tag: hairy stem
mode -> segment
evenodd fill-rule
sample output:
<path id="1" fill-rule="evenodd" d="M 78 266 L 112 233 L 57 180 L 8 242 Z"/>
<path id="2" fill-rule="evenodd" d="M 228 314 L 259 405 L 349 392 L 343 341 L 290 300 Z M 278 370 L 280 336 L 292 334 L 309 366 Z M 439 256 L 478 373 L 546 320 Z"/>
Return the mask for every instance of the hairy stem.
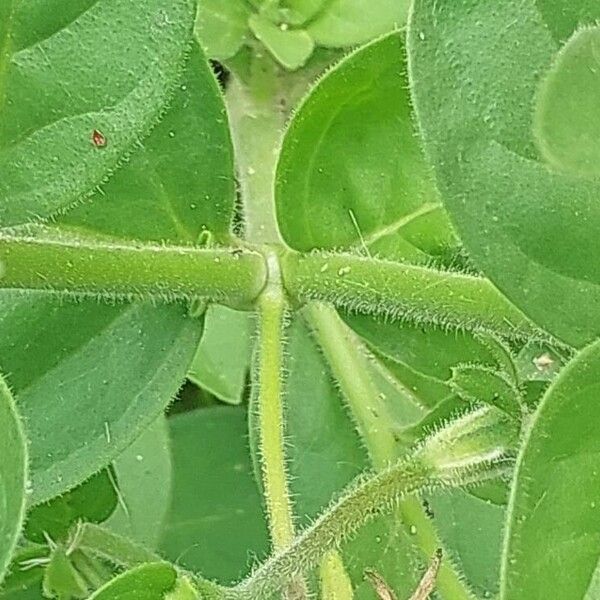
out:
<path id="1" fill-rule="evenodd" d="M 469 464 L 458 470 L 454 469 L 452 477 L 439 473 L 418 457 L 406 458 L 368 478 L 359 478 L 349 490 L 297 537 L 291 545 L 271 557 L 246 580 L 228 591 L 226 597 L 232 600 L 267 600 L 277 595 L 291 579 L 317 566 L 325 554 L 337 548 L 363 526 L 377 516 L 391 512 L 405 496 L 423 491 L 444 487 L 459 479 L 463 485 L 488 479 L 505 473 L 507 467 L 499 462 L 494 464 L 480 462 Z"/>
<path id="2" fill-rule="evenodd" d="M 268 256 L 269 282 L 258 301 L 259 313 L 259 329 L 257 377 L 258 391 L 257 406 L 264 493 L 267 509 L 271 537 L 275 549 L 279 549 L 289 544 L 294 539 L 294 530 L 290 496 L 286 471 L 284 441 L 283 386 L 283 333 L 285 314 L 285 301 L 280 281 L 277 255 L 273 253 Z"/>
<path id="3" fill-rule="evenodd" d="M 368 359 L 357 336 L 347 327 L 331 306 L 320 303 L 311 303 L 306 310 L 307 318 L 313 329 L 334 376 L 337 380 L 347 401 L 376 469 L 385 468 L 398 455 L 397 444 L 389 424 L 393 422 L 387 414 L 385 403 L 379 399 L 378 389 L 371 380 L 368 370 Z M 405 528 L 422 552 L 424 558 L 430 557 L 441 545 L 437 532 L 418 499 L 409 497 L 401 501 L 398 506 L 398 516 Z M 448 600 L 472 600 L 473 596 L 458 575 L 448 563 L 443 563 L 438 576 L 438 587 L 443 597 Z"/>
<path id="4" fill-rule="evenodd" d="M 548 335 L 540 330 L 486 279 L 465 274 L 394 262 L 351 254 L 314 253 L 309 255 L 289 252 L 282 259 L 284 286 L 289 294 L 298 301 L 319 300 L 332 303 L 337 307 L 360 312 L 430 324 L 476 330 L 487 330 L 514 337 L 548 339 Z"/>
<path id="5" fill-rule="evenodd" d="M 207 249 L 127 243 L 51 235 L 38 235 L 32 236 L 2 233 L 0 237 L 0 288 L 40 290 L 113 298 L 147 297 L 165 300 L 203 298 L 236 305 L 250 304 L 257 298 L 266 281 L 265 259 L 257 252 L 223 249 Z"/>

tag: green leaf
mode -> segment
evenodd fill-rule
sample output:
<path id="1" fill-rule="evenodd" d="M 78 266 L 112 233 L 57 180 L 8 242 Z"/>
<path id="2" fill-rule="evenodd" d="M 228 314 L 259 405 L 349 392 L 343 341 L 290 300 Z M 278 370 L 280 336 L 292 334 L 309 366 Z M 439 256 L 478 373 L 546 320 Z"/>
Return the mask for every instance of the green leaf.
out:
<path id="1" fill-rule="evenodd" d="M 599 252 L 597 202 L 598 184 L 552 172 L 539 162 L 532 131 L 532 109 L 540 75 L 546 71 L 557 48 L 533 2 L 508 1 L 496 12 L 472 0 L 461 0 L 440 6 L 433 0 L 416 0 L 409 27 L 408 46 L 412 88 L 418 119 L 445 205 L 476 265 L 527 315 L 569 344 L 581 345 L 600 334 L 600 282 L 589 258 Z"/>
<path id="2" fill-rule="evenodd" d="M 280 11 L 287 15 L 286 22 L 296 25 L 302 25 L 307 21 L 316 17 L 327 7 L 328 0 L 280 0 Z"/>
<path id="3" fill-rule="evenodd" d="M 370 41 L 374 38 L 404 25 L 409 4 L 408 0 L 379 0 L 375 2 L 369 2 L 365 0 L 330 0 L 306 29 L 319 45 L 330 47 L 346 47 Z"/>
<path id="4" fill-rule="evenodd" d="M 249 24 L 255 36 L 261 41 L 274 57 L 278 61 L 286 68 L 290 70 L 295 70 L 303 66 L 308 60 L 314 49 L 314 41 L 306 31 L 300 30 L 290 30 L 272 22 L 262 15 L 252 15 L 249 20 Z"/>
<path id="5" fill-rule="evenodd" d="M 566 41 L 575 30 L 582 26 L 592 24 L 599 19 L 599 8 L 596 0 L 573 0 L 569 2 L 564 2 L 561 0 L 535 0 L 536 5 L 546 25 L 550 30 L 556 40 L 561 43 Z"/>
<path id="6" fill-rule="evenodd" d="M 44 572 L 44 568 L 48 563 L 48 548 L 44 546 L 31 546 L 23 549 L 15 553 L 11 564 L 9 568 L 0 590 L 0 600 L 39 600 L 43 597 L 42 584 Z"/>
<path id="7" fill-rule="evenodd" d="M 178 307 L 160 307 L 143 304 L 120 306 L 101 305 L 94 302 L 76 303 L 57 299 L 45 294 L 24 294 L 5 292 L 0 295 L 0 329 L 0 363 L 7 372 L 26 422 L 26 429 L 30 444 L 32 492 L 30 499 L 36 505 L 70 489 L 110 462 L 150 425 L 174 396 L 184 378 L 200 338 L 201 322 L 190 319 L 185 309 Z"/>
<path id="8" fill-rule="evenodd" d="M 194 9 L 191 0 L 143 0 L 135 5 L 121 1 L 55 0 L 37 5 L 10 0 L 0 8 L 0 49 L 0 223 L 11 225 L 49 216 L 70 206 L 107 178 L 134 146 L 158 121 L 179 78 L 193 27 Z"/>
<path id="9" fill-rule="evenodd" d="M 452 237 L 438 204 L 437 194 L 413 127 L 405 65 L 397 59 L 404 54 L 404 48 L 400 34 L 393 34 L 350 55 L 325 76 L 300 106 L 285 135 L 277 172 L 276 199 L 279 226 L 286 242 L 293 248 L 303 251 L 318 248 L 352 247 L 393 258 L 420 259 L 431 249 L 451 243 Z"/>
<path id="10" fill-rule="evenodd" d="M 75 568 L 70 559 L 65 547 L 59 545 L 52 551 L 49 563 L 44 572 L 43 581 L 43 596 L 47 598 L 57 598 L 61 600 L 83 599 L 89 597 L 89 589 L 87 584 L 83 577 Z"/>
<path id="11" fill-rule="evenodd" d="M 180 86 L 176 89 L 170 108 L 160 123 L 136 150 L 127 163 L 86 203 L 72 210 L 59 220 L 61 228 L 76 229 L 79 233 L 151 241 L 166 241 L 189 244 L 196 243 L 202 232 L 210 232 L 212 240 L 221 243 L 228 242 L 235 201 L 233 154 L 223 100 L 214 77 L 199 47 L 195 43 Z"/>
<path id="12" fill-rule="evenodd" d="M 514 419 L 521 420 L 521 399 L 519 391 L 514 382 L 510 381 L 508 377 L 495 369 L 479 365 L 459 365 L 453 369 L 451 385 L 455 392 L 462 398 L 470 402 L 476 402 L 489 404 L 495 406 Z"/>
<path id="13" fill-rule="evenodd" d="M 188 373 L 188 378 L 197 385 L 209 391 L 223 401 L 232 404 L 239 404 L 243 399 L 250 367 L 252 339 L 254 325 L 251 313 L 235 311 L 224 306 L 210 305 L 206 312 L 202 339 Z"/>
<path id="14" fill-rule="evenodd" d="M 248 19 L 251 13 L 246 4 L 243 0 L 229 0 L 225 3 L 221 0 L 202 0 L 198 5 L 198 10 L 195 28 L 195 34 L 209 57 L 222 61 L 233 57 L 239 50 L 249 32 L 248 25 Z"/>
<path id="15" fill-rule="evenodd" d="M 143 432 L 113 463 L 120 499 L 117 508 L 105 524 L 110 529 L 139 543 L 148 548 L 155 548 L 159 541 L 161 526 L 166 516 L 170 500 L 171 488 L 171 459 L 168 427 L 165 417 L 161 416 Z"/>
<path id="16" fill-rule="evenodd" d="M 0 457 L 0 515 L 0 583 L 2 580 L 15 548 L 23 523 L 25 508 L 27 468 L 27 450 L 25 437 L 12 395 L 4 380 L 0 376 Z"/>
<path id="17" fill-rule="evenodd" d="M 90 596 L 90 600 L 164 600 L 167 595 L 175 589 L 177 584 L 177 574 L 173 566 L 166 563 L 149 563 L 125 572 L 117 577 Z"/>
<path id="18" fill-rule="evenodd" d="M 165 522 L 160 548 L 164 555 L 182 566 L 202 572 L 203 576 L 216 579 L 222 583 L 233 583 L 249 572 L 254 557 L 264 555 L 268 545 L 267 534 L 260 497 L 252 476 L 252 467 L 248 456 L 246 411 L 241 407 L 218 407 L 202 409 L 174 416 L 169 420 L 173 457 L 173 485 L 170 508 Z"/>
<path id="19" fill-rule="evenodd" d="M 553 167 L 566 172 L 585 177 L 595 177 L 600 175 L 600 109 L 597 104 L 600 91 L 600 27 L 590 27 L 576 32 L 562 48 L 542 82 L 538 94 L 534 127 L 541 154 Z"/>
<path id="20" fill-rule="evenodd" d="M 451 553 L 446 559 L 451 560 L 458 566 L 478 598 L 495 598 L 498 591 L 500 562 L 505 511 L 505 507 L 482 500 L 460 490 L 452 490 L 447 492 L 436 494 L 428 498 L 430 514 L 445 545 Z"/>
<path id="21" fill-rule="evenodd" d="M 597 427 L 600 417 L 600 343 L 594 343 L 579 353 L 560 374 L 545 395 L 526 434 L 519 457 L 509 506 L 502 569 L 501 600 L 514 600 L 553 597 L 569 600 L 581 600 L 594 597 L 592 577 L 600 559 L 600 537 L 597 526 L 600 501 L 597 472 L 600 443 Z"/>
<path id="22" fill-rule="evenodd" d="M 114 484 L 114 476 L 108 469 L 104 469 L 77 487 L 62 496 L 55 498 L 48 503 L 38 505 L 29 511 L 24 533 L 27 539 L 42 544 L 46 543 L 48 538 L 54 541 L 64 541 L 71 526 L 78 521 L 101 523 L 108 519 L 117 505 L 117 495 Z"/>

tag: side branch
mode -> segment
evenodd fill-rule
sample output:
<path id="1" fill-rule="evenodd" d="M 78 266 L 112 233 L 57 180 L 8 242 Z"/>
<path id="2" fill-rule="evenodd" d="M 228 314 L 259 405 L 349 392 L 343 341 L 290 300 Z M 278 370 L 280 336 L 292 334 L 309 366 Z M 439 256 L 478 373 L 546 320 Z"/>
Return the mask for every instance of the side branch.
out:
<path id="1" fill-rule="evenodd" d="M 289 295 L 299 301 L 319 300 L 332 303 L 337 307 L 367 314 L 381 315 L 388 318 L 475 331 L 491 331 L 510 337 L 549 340 L 550 336 L 541 330 L 499 292 L 488 279 L 465 274 L 344 253 L 323 253 L 301 254 L 291 252 L 282 257 L 284 285 Z"/>
<path id="2" fill-rule="evenodd" d="M 161 301 L 202 298 L 235 305 L 249 304 L 257 298 L 266 281 L 266 268 L 264 259 L 259 253 L 238 250 L 167 246 L 139 243 L 131 243 L 52 235 L 25 235 L 0 233 L 0 289 L 46 290 L 61 293 L 95 296 L 112 300 L 138 297 L 155 299 Z"/>

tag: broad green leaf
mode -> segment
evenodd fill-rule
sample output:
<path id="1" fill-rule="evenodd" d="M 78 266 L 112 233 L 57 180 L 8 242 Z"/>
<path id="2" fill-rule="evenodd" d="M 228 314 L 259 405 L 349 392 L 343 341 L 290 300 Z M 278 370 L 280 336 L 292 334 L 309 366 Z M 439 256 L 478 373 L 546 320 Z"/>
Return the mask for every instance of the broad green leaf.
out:
<path id="1" fill-rule="evenodd" d="M 143 304 L 111 306 L 90 302 L 78 303 L 56 299 L 44 293 L 30 294 L 3 292 L 0 296 L 0 364 L 6 371 L 24 417 L 30 445 L 32 494 L 30 500 L 35 504 L 45 501 L 73 487 L 110 462 L 150 425 L 174 396 L 183 380 L 200 338 L 201 322 L 188 318 L 186 309 L 179 307 L 160 307 Z"/>
<path id="2" fill-rule="evenodd" d="M 203 576 L 226 584 L 237 581 L 249 571 L 255 558 L 264 556 L 268 545 L 267 534 L 260 497 L 252 476 L 252 468 L 248 454 L 246 411 L 241 407 L 218 407 L 202 409 L 174 416 L 169 421 L 171 436 L 173 468 L 173 484 L 170 509 L 167 515 L 159 548 L 166 557 L 187 568 L 202 572 Z"/>
<path id="3" fill-rule="evenodd" d="M 194 8 L 192 0 L 142 0 L 134 5 L 124 0 L 90 2 L 86 0 L 54 0 L 38 4 L 8 0 L 0 9 L 0 108 L 0 224 L 11 225 L 49 216 L 70 206 L 106 179 L 138 142 L 158 121 L 179 78 L 193 27 Z"/>
<path id="4" fill-rule="evenodd" d="M 585 177 L 595 177 L 600 175 L 600 108 L 597 101 L 600 96 L 600 27 L 592 27 L 579 30 L 573 35 L 561 50 L 542 82 L 538 93 L 534 126 L 541 154 L 551 165 L 559 170 Z"/>
<path id="5" fill-rule="evenodd" d="M 405 65 L 397 59 L 405 53 L 400 34 L 392 34 L 350 55 L 325 76 L 300 106 L 286 133 L 277 171 L 276 196 L 279 227 L 286 242 L 295 249 L 303 251 L 318 248 L 352 247 L 393 258 L 420 259 L 434 246 L 441 247 L 454 241 L 438 204 L 437 194 L 413 127 Z"/>
<path id="6" fill-rule="evenodd" d="M 442 494 L 436 494 L 428 498 L 429 511 L 446 546 L 452 554 L 448 558 L 458 566 L 478 598 L 495 598 L 498 591 L 499 574 L 505 507 L 482 500 L 461 490 L 453 490 Z"/>
<path id="7" fill-rule="evenodd" d="M 55 498 L 47 503 L 36 506 L 29 511 L 26 525 L 24 529 L 24 534 L 27 539 L 42 544 L 46 542 L 48 538 L 54 541 L 64 541 L 72 525 L 80 521 L 102 523 L 108 519 L 116 507 L 118 499 L 115 487 L 114 475 L 108 469 L 104 469 L 80 485 L 64 495 Z"/>
<path id="8" fill-rule="evenodd" d="M 242 403 L 249 373 L 251 356 L 251 341 L 254 329 L 253 319 L 251 313 L 235 311 L 224 306 L 212 305 L 206 311 L 203 336 L 188 373 L 188 378 L 197 385 L 209 391 L 223 401 L 232 404 Z"/>
<path id="9" fill-rule="evenodd" d="M 404 25 L 409 4 L 408 0 L 379 0 L 375 2 L 370 2 L 366 0 L 329 0 L 306 29 L 319 45 L 331 47 L 346 47 L 370 41 L 374 38 Z"/>
<path id="10" fill-rule="evenodd" d="M 533 136 L 532 109 L 540 77 L 548 68 L 558 49 L 533 2 L 506 1 L 498 10 L 490 11 L 488 6 L 473 0 L 461 0 L 440 5 L 433 0 L 416 0 L 409 29 L 408 44 L 412 88 L 418 119 L 446 208 L 476 265 L 526 314 L 566 342 L 579 346 L 600 334 L 600 279 L 589 258 L 599 251 L 597 230 L 600 214 L 596 200 L 599 184 L 552 172 L 539 162 Z"/>
<path id="11" fill-rule="evenodd" d="M 198 5 L 198 10 L 195 28 L 195 34 L 209 57 L 219 60 L 225 60 L 234 56 L 242 46 L 246 37 L 249 33 L 248 24 L 248 19 L 251 13 L 244 0 L 202 0 Z"/>
<path id="12" fill-rule="evenodd" d="M 25 508 L 27 477 L 27 451 L 26 440 L 12 395 L 4 380 L 0 376 L 0 528 L 0 583 L 2 580 L 15 548 L 23 523 Z"/>
<path id="13" fill-rule="evenodd" d="M 120 499 L 115 511 L 104 525 L 121 535 L 132 539 L 148 548 L 155 548 L 159 540 L 161 526 L 165 518 L 171 496 L 171 462 L 168 426 L 165 418 L 161 415 L 158 420 L 145 430 L 113 463 Z"/>
<path id="14" fill-rule="evenodd" d="M 533 600 L 552 597 L 564 600 L 582 600 L 595 597 L 593 576 L 600 558 L 600 536 L 598 528 L 598 515 L 600 496 L 597 473 L 600 444 L 597 428 L 600 416 L 600 343 L 594 343 L 579 353 L 560 374 L 543 398 L 526 433 L 518 460 L 509 506 L 502 569 L 501 600 Z"/>
<path id="15" fill-rule="evenodd" d="M 173 397 L 184 378 L 198 344 L 202 322 L 189 319 L 183 306 L 157 307 L 141 304 L 106 306 L 87 300 L 79 303 L 65 302 L 40 294 L 4 293 L 0 302 L 4 316 L 1 320 L 0 364 L 5 364 L 28 418 L 28 431 L 32 446 L 34 502 L 44 501 L 76 485 L 110 462 L 156 418 Z M 194 46 L 182 86 L 176 91 L 171 109 L 134 155 L 89 203 L 74 209 L 52 226 L 65 230 L 76 230 L 78 234 L 182 243 L 195 242 L 202 231 L 209 230 L 217 241 L 227 240 L 234 204 L 232 153 L 221 96 L 206 62 Z"/>
<path id="16" fill-rule="evenodd" d="M 210 232 L 213 240 L 223 243 L 228 241 L 235 200 L 233 155 L 223 100 L 214 77 L 198 47 L 195 43 L 181 85 L 176 89 L 171 106 L 161 122 L 136 150 L 127 163 L 92 197 L 90 202 L 76 208 L 59 220 L 61 227 L 75 228 L 82 233 L 107 235 L 113 237 L 192 244 L 197 242 L 201 232 Z"/>
<path id="17" fill-rule="evenodd" d="M 261 41 L 278 62 L 290 70 L 295 70 L 303 66 L 308 60 L 314 49 L 314 42 L 310 35 L 305 31 L 297 29 L 288 29 L 272 22 L 262 15 L 252 15 L 249 20 L 249 25 L 257 39 Z"/>
<path id="18" fill-rule="evenodd" d="M 177 573 L 172 565 L 165 563 L 149 563 L 125 572 L 117 577 L 90 596 L 90 600 L 163 600 L 177 587 Z"/>

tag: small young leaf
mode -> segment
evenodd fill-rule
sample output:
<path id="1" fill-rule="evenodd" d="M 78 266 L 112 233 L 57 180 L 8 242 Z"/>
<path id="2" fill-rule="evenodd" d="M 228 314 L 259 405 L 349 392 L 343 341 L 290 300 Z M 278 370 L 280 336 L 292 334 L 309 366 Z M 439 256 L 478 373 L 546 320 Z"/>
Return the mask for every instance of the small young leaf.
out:
<path id="1" fill-rule="evenodd" d="M 404 25 L 409 4 L 407 0 L 379 0 L 373 3 L 366 0 L 330 0 L 311 23 L 307 29 L 310 34 L 319 45 L 330 47 L 346 47 L 370 41 L 374 38 Z"/>
<path id="2" fill-rule="evenodd" d="M 535 129 L 540 150 L 545 159 L 555 168 L 586 177 L 595 177 L 600 175 L 600 109 L 598 102 L 600 91 L 600 26 L 580 29 L 572 36 L 559 53 L 541 84 L 538 94 L 535 119 Z"/>
<path id="3" fill-rule="evenodd" d="M 47 217 L 70 206 L 107 178 L 140 139 L 156 124 L 178 80 L 191 35 L 194 17 L 194 6 L 191 0 L 142 0 L 135 4 L 102 0 L 91 4 L 87 0 L 68 1 L 74 18 L 65 24 L 63 2 L 46 2 L 32 8 L 31 4 L 11 0 L 3 3 L 0 21 L 7 24 L 0 31 L 2 85 L 0 89 L 0 224 L 11 225 Z"/>
<path id="4" fill-rule="evenodd" d="M 516 385 L 500 372 L 494 369 L 478 365 L 459 365 L 453 369 L 452 379 L 450 383 L 455 392 L 462 398 L 470 402 L 488 404 L 496 407 L 512 418 L 520 421 L 521 415 L 521 397 Z"/>
<path id="5" fill-rule="evenodd" d="M 234 56 L 242 46 L 245 38 L 249 33 L 248 24 L 248 19 L 251 13 L 244 0 L 229 0 L 225 2 L 221 0 L 204 0 L 198 3 L 198 10 L 195 28 L 195 33 L 203 48 L 209 57 L 218 60 L 225 60 Z"/>
<path id="6" fill-rule="evenodd" d="M 90 600 L 164 600 L 167 595 L 177 587 L 177 572 L 169 563 L 147 563 L 136 568 L 125 572 L 114 579 L 90 596 Z"/>
<path id="7" fill-rule="evenodd" d="M 595 597 L 589 594 L 600 556 L 600 539 L 597 526 L 600 501 L 597 474 L 597 465 L 600 447 L 597 425 L 600 419 L 600 343 L 596 342 L 579 353 L 558 376 L 545 395 L 526 434 L 518 461 L 508 513 L 502 569 L 501 600 L 527 600 L 550 597 L 572 600 Z"/>
<path id="8" fill-rule="evenodd" d="M 21 531 L 24 517 L 26 493 L 27 463 L 27 452 L 25 436 L 18 416 L 13 398 L 4 380 L 0 376 L 0 527 L 0 583 L 10 561 Z"/>
<path id="9" fill-rule="evenodd" d="M 289 30 L 278 25 L 272 22 L 262 15 L 252 15 L 249 20 L 249 24 L 254 34 L 265 46 L 278 61 L 286 68 L 290 70 L 295 70 L 301 67 L 306 63 L 313 51 L 314 47 L 314 43 L 309 34 L 302 30 Z"/>

